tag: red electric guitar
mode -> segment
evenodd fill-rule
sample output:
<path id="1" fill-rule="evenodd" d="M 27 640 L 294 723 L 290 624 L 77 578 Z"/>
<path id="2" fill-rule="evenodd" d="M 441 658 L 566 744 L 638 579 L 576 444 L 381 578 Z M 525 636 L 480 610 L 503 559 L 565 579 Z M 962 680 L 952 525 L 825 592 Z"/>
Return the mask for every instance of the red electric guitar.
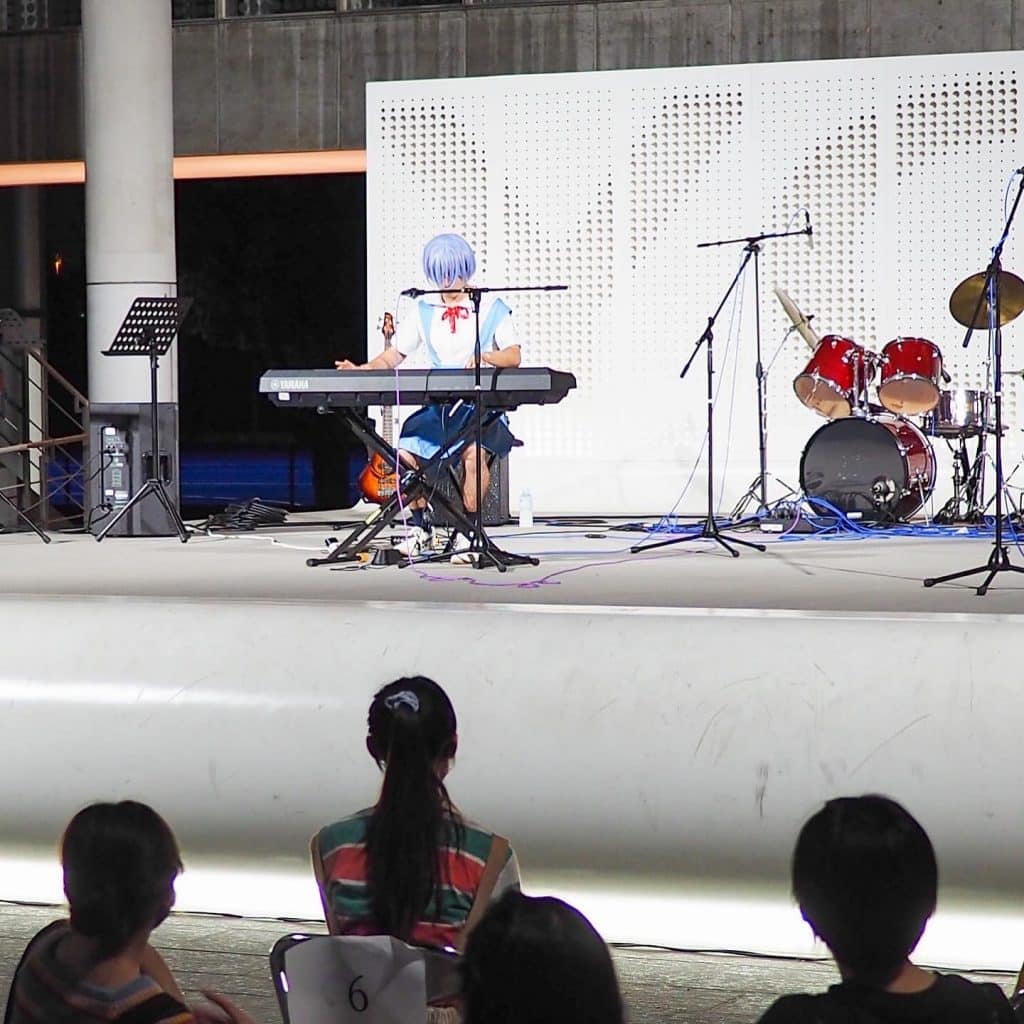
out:
<path id="1" fill-rule="evenodd" d="M 379 453 L 373 453 L 367 465 L 358 478 L 358 485 L 362 494 L 367 501 L 383 504 L 394 495 L 397 483 L 394 464 L 387 460 Z M 380 434 L 389 446 L 394 447 L 394 406 L 381 406 L 382 429 Z M 391 341 L 395 328 L 392 314 L 386 311 L 383 316 L 382 333 L 386 349 L 391 348 Z"/>

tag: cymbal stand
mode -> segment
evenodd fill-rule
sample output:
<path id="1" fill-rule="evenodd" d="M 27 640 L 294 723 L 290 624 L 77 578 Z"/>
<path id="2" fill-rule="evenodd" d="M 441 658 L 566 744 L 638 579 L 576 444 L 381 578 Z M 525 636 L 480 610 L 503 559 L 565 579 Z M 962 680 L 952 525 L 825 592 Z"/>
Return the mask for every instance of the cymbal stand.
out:
<path id="1" fill-rule="evenodd" d="M 1000 320 L 1000 289 L 1001 255 L 1024 191 L 1024 175 L 1022 175 L 1015 200 L 1008 216 L 1001 238 L 994 248 L 992 258 L 987 269 L 984 285 L 979 294 L 975 311 L 963 343 L 965 348 L 970 342 L 983 298 L 988 298 L 988 334 L 994 358 L 993 372 L 995 413 L 995 533 L 991 554 L 984 565 L 957 572 L 923 580 L 923 586 L 928 587 L 984 572 L 987 576 L 975 593 L 984 597 L 996 575 L 1001 572 L 1024 573 L 1024 567 L 1015 566 L 1010 561 L 1003 535 L 1004 520 L 1003 507 L 1004 478 L 1002 456 L 1003 441 L 1002 420 L 1002 332 Z"/>

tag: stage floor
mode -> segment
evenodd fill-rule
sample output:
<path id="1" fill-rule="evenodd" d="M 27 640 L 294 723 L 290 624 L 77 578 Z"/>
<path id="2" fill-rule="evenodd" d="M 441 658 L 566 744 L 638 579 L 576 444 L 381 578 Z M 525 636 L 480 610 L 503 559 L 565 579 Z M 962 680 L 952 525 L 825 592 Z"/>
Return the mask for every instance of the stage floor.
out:
<path id="1" fill-rule="evenodd" d="M 749 529 L 737 535 L 768 544 L 765 554 L 744 547 L 736 559 L 712 542 L 692 540 L 637 556 L 628 549 L 645 537 L 610 520 L 581 526 L 539 525 L 530 531 L 509 527 L 492 530 L 492 536 L 506 550 L 537 555 L 541 565 L 511 569 L 505 573 L 451 565 L 306 567 L 305 558 L 323 554 L 325 539 L 344 535 L 325 514 L 291 517 L 288 528 L 194 537 L 185 546 L 175 538 L 109 538 L 100 544 L 88 536 L 54 534 L 50 546 L 25 533 L 0 535 L 0 570 L 7 595 L 103 596 L 333 602 L 509 603 L 588 607 L 780 610 L 857 613 L 941 613 L 1012 614 L 1024 612 L 1024 574 L 1001 572 L 984 598 L 974 592 L 983 575 L 928 589 L 922 585 L 923 578 L 985 564 L 992 550 L 991 539 L 967 536 L 915 537 L 896 535 L 781 538 Z M 1024 567 L 1024 554 L 1010 544 L 1011 563 Z"/>

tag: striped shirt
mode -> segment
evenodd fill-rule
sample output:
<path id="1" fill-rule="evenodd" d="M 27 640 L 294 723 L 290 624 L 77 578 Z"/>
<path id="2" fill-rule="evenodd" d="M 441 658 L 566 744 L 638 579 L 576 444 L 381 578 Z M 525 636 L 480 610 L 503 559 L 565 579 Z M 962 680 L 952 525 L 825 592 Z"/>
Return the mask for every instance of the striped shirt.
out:
<path id="1" fill-rule="evenodd" d="M 58 958 L 57 949 L 62 939 L 70 933 L 68 921 L 58 921 L 46 927 L 31 940 L 16 971 L 7 1009 L 6 1024 L 95 1024 L 99 1022 L 117 1022 L 121 1024 L 194 1024 L 195 1019 L 189 1009 L 161 989 L 157 982 L 145 975 L 113 990 L 91 984 Z"/>
<path id="2" fill-rule="evenodd" d="M 471 910 L 495 835 L 470 823 L 463 823 L 461 838 L 454 823 L 447 822 L 441 882 L 407 940 L 411 943 L 445 948 L 454 946 Z M 353 935 L 381 934 L 373 919 L 365 845 L 366 829 L 374 809 L 370 808 L 323 828 L 317 836 L 317 845 L 322 862 L 326 905 L 331 909 L 337 933 Z M 491 896 L 492 900 L 509 888 L 519 886 L 519 867 L 514 853 L 510 847 Z"/>

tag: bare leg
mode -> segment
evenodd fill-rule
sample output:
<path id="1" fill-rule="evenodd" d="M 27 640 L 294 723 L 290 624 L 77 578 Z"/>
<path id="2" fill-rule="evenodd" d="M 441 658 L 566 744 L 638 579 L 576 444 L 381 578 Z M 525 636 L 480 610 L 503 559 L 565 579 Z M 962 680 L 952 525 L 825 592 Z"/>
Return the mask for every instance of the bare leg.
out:
<path id="1" fill-rule="evenodd" d="M 462 491 L 463 501 L 467 512 L 472 514 L 476 512 L 476 471 L 477 465 L 476 446 L 467 446 L 462 457 L 464 472 L 464 478 Z M 480 474 L 481 494 L 486 495 L 490 482 L 490 471 L 487 459 L 487 452 L 482 450 L 480 461 Z"/>
<path id="2" fill-rule="evenodd" d="M 415 456 L 405 450 L 399 449 L 399 458 L 403 464 L 413 469 L 418 468 L 419 463 Z M 410 501 L 404 506 L 411 510 L 422 509 L 427 506 L 427 500 L 423 495 Z"/>

